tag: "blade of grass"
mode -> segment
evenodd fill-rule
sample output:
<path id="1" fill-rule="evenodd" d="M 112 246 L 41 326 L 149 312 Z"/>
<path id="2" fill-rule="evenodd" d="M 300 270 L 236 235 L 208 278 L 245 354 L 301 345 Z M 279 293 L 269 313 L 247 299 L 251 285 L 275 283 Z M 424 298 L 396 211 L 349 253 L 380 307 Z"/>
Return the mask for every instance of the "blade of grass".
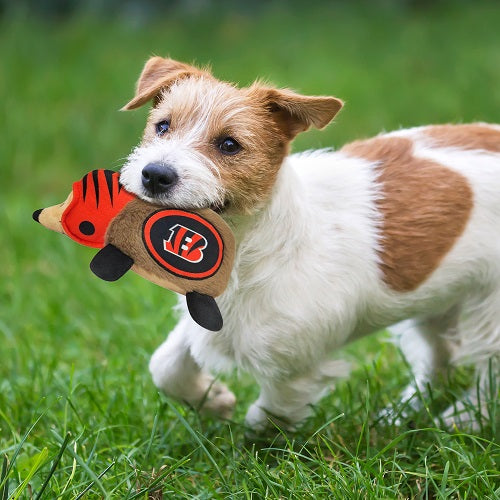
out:
<path id="1" fill-rule="evenodd" d="M 73 461 L 72 465 L 71 472 L 63 488 L 61 493 L 59 494 L 58 498 L 64 498 L 64 495 L 69 485 L 72 481 L 75 475 L 76 471 L 77 464 L 76 460 L 73 455 Z M 76 448 L 77 444 L 78 443 L 74 442 L 75 453 L 76 452 Z"/>
<path id="2" fill-rule="evenodd" d="M 43 411 L 27 431 L 17 446 L 15 450 L 12 458 L 7 468 L 5 475 L 0 483 L 0 488 L 2 488 L 7 480 L 10 473 L 21 450 L 24 443 L 33 429 L 34 429 L 43 416 L 45 415 L 46 411 Z"/>
<path id="3" fill-rule="evenodd" d="M 71 434 L 72 433 L 68 432 L 62 444 L 49 472 L 49 473 L 34 500 L 39 500 L 41 497 L 51 478 L 55 471 L 60 460 L 69 441 Z"/>
<path id="4" fill-rule="evenodd" d="M 92 487 L 95 483 L 95 481 L 92 481 L 80 494 L 79 493 L 75 499 L 76 500 L 78 500 L 84 496 Z M 104 471 L 99 474 L 98 479 L 101 479 L 107 472 L 109 470 L 115 465 L 116 461 L 113 461 Z"/>
<path id="5" fill-rule="evenodd" d="M 345 413 L 341 413 L 337 415 L 336 415 L 328 420 L 327 422 L 322 425 L 311 434 L 306 440 L 306 444 L 303 445 L 304 448 L 308 442 L 309 442 L 324 429 L 337 420 L 342 418 L 345 417 Z"/>
<path id="6" fill-rule="evenodd" d="M 105 497 L 108 495 L 102 483 L 94 472 L 90 468 L 78 453 L 71 448 L 67 448 L 69 452 L 78 463 L 87 473 L 99 488 Z M 56 432 L 52 430 L 53 436 L 62 444 L 64 440 Z"/>
<path id="7" fill-rule="evenodd" d="M 7 470 L 9 465 L 9 461 L 7 455 L 4 455 L 2 470 L 0 477 L 0 482 L 1 480 L 3 485 L 4 486 L 0 487 L 0 500 L 7 500 L 8 496 L 8 485 Z M 5 483 L 4 481 L 5 478 Z"/>
<path id="8" fill-rule="evenodd" d="M 0 408 L 0 417 L 2 417 L 5 421 L 15 439 L 20 439 L 20 437 L 18 433 L 16 432 L 15 427 L 2 410 Z"/>
<path id="9" fill-rule="evenodd" d="M 447 497 L 446 491 L 447 487 L 447 483 L 450 465 L 450 461 L 447 461 L 444 468 L 443 474 L 441 480 L 441 484 L 439 490 L 443 498 Z"/>
<path id="10" fill-rule="evenodd" d="M 23 492 L 31 479 L 38 470 L 44 463 L 48 455 L 48 450 L 45 446 L 36 458 L 36 459 L 26 477 L 22 482 L 16 489 L 11 497 L 12 500 L 17 500 Z"/>
<path id="11" fill-rule="evenodd" d="M 227 486 L 226 479 L 223 474 L 214 458 L 200 438 L 200 436 L 196 433 L 192 427 L 180 413 L 171 402 L 167 400 L 167 403 L 170 408 L 175 414 L 185 428 L 194 439 L 198 443 L 200 447 L 204 452 L 210 462 L 211 462 L 224 485 Z"/>
<path id="12" fill-rule="evenodd" d="M 149 457 L 150 453 L 156 433 L 160 415 L 161 417 L 161 410 L 163 406 L 160 402 L 157 408 L 155 415 L 151 432 L 150 436 L 144 457 L 146 459 L 150 458 Z"/>
<path id="13" fill-rule="evenodd" d="M 162 479 L 175 470 L 190 461 L 190 456 L 194 453 L 194 449 L 191 453 L 183 457 L 170 467 L 161 472 L 161 474 L 154 479 L 147 487 L 142 489 L 130 497 L 127 497 L 127 500 L 133 500 L 139 497 L 148 493 L 155 487 L 159 484 Z"/>

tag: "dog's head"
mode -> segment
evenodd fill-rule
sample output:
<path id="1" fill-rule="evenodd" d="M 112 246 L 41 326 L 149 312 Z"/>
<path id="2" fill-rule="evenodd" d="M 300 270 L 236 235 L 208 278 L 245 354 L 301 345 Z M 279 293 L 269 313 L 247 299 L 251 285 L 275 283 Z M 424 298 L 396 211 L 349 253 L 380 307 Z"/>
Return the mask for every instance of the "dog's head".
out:
<path id="1" fill-rule="evenodd" d="M 124 110 L 136 109 L 151 100 L 153 104 L 141 143 L 130 155 L 121 172 L 121 181 L 126 189 L 148 201 L 183 208 L 228 208 L 231 212 L 250 213 L 268 198 L 280 167 L 289 150 L 289 144 L 297 134 L 312 127 L 324 128 L 342 107 L 342 101 L 333 97 L 313 97 L 300 95 L 290 90 L 273 88 L 260 83 L 240 89 L 231 84 L 217 80 L 209 71 L 169 59 L 154 56 L 146 64 L 138 80 L 134 98 L 124 106 Z"/>

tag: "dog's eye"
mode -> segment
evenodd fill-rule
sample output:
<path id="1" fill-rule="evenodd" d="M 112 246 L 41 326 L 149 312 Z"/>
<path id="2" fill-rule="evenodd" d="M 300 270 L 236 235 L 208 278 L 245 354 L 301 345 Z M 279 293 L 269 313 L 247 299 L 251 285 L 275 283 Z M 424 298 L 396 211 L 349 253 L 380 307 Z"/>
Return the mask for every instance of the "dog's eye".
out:
<path id="1" fill-rule="evenodd" d="M 161 137 L 162 136 L 169 130 L 170 126 L 170 121 L 166 120 L 165 120 L 158 122 L 155 127 L 156 129 L 156 134 Z"/>
<path id="2" fill-rule="evenodd" d="M 232 155 L 236 154 L 237 153 L 241 150 L 241 147 L 239 143 L 234 139 L 230 137 L 226 137 L 220 142 L 218 147 L 223 154 Z"/>

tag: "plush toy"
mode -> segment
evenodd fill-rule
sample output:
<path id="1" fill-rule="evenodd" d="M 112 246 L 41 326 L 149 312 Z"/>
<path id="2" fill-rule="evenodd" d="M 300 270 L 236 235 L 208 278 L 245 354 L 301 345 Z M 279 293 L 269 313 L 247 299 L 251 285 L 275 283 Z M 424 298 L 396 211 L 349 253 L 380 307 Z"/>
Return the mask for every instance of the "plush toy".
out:
<path id="1" fill-rule="evenodd" d="M 72 191 L 62 204 L 38 210 L 33 213 L 33 218 L 47 228 L 63 233 L 83 245 L 100 248 L 90 263 L 91 270 L 100 278 L 107 281 L 116 281 L 130 269 L 145 278 L 161 286 L 185 295 L 189 312 L 194 320 L 203 327 L 214 331 L 221 330 L 223 323 L 222 316 L 214 298 L 222 293 L 227 286 L 234 259 L 234 237 L 229 227 L 218 214 L 209 209 L 189 210 L 172 209 L 148 203 L 128 192 L 119 184 L 119 173 L 108 170 L 94 170 L 73 185 Z"/>

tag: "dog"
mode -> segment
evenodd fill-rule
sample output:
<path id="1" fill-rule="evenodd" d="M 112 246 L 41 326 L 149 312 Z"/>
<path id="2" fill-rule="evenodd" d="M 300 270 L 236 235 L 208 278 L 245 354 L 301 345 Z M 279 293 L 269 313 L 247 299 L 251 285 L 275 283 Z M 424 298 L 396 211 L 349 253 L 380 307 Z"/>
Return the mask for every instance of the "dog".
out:
<path id="1" fill-rule="evenodd" d="M 450 365 L 474 363 L 479 379 L 479 391 L 472 387 L 465 396 L 482 407 L 478 399 L 498 383 L 498 362 L 500 355 L 500 126 L 487 124 L 427 126 L 400 130 L 348 144 L 338 151 L 322 150 L 289 155 L 290 144 L 296 135 L 312 127 L 321 129 L 329 124 L 344 104 L 336 97 L 306 96 L 258 81 L 245 89 L 216 79 L 209 70 L 162 57 L 148 59 L 137 83 L 135 96 L 122 109 L 131 110 L 153 101 L 141 143 L 129 155 L 119 177 L 125 188 L 148 201 L 179 208 L 213 208 L 229 223 L 236 237 L 236 258 L 229 285 L 217 301 L 225 323 L 220 332 L 208 332 L 192 321 L 186 312 L 149 361 L 154 384 L 167 395 L 228 419 L 236 402 L 234 394 L 210 374 L 237 367 L 252 374 L 260 386 L 260 395 L 247 411 L 246 424 L 255 431 L 264 431 L 276 422 L 294 428 L 305 419 L 336 378 L 346 374 L 346 363 L 331 359 L 331 353 L 347 343 L 389 326 L 400 337 L 400 346 L 413 370 L 414 381 L 402 392 L 403 402 L 410 399 Z M 462 403 L 443 412 L 444 421 L 452 426 L 466 405 Z"/>

